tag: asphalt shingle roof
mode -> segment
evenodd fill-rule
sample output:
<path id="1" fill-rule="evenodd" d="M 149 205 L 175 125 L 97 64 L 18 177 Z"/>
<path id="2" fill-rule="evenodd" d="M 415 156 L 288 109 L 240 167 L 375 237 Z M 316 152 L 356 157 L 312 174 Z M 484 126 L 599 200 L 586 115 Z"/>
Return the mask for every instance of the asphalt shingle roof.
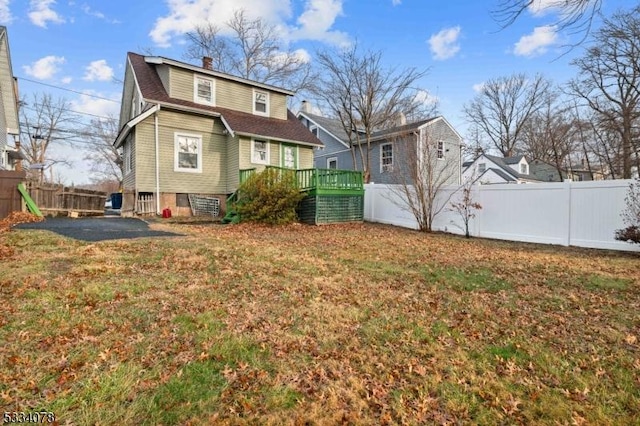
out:
<path id="1" fill-rule="evenodd" d="M 149 102 L 159 102 L 174 106 L 179 109 L 183 107 L 221 114 L 234 132 L 283 140 L 316 146 L 323 146 L 322 142 L 305 127 L 295 116 L 291 111 L 287 110 L 287 120 L 260 116 L 229 109 L 204 105 L 193 102 L 170 97 L 163 85 L 154 65 L 146 62 L 144 56 L 129 51 L 128 56 L 144 99 Z"/>
<path id="2" fill-rule="evenodd" d="M 347 133 L 344 130 L 339 120 L 334 118 L 330 118 L 306 112 L 303 112 L 302 114 L 347 144 L 349 140 Z M 433 117 L 421 120 L 403 125 L 391 127 L 389 128 L 373 132 L 371 136 L 372 141 L 383 139 L 388 136 L 395 134 L 402 134 L 416 129 L 425 124 L 439 118 L 437 117 Z"/>

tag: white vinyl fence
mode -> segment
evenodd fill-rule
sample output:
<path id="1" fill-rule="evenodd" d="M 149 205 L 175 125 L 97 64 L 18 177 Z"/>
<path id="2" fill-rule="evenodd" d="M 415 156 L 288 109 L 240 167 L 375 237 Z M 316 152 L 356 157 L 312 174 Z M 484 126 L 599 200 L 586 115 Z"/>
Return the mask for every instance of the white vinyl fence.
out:
<path id="1" fill-rule="evenodd" d="M 506 240 L 629 251 L 640 251 L 640 246 L 614 240 L 615 230 L 624 227 L 620 213 L 625 209 L 625 199 L 631 180 L 612 180 L 608 181 L 526 184 L 474 185 L 472 192 L 473 201 L 479 203 L 482 207 L 471 220 L 469 228 L 471 236 Z M 364 215 L 365 221 L 378 222 L 416 229 L 418 225 L 412 214 L 406 209 L 399 187 L 394 185 L 366 184 L 365 188 Z M 450 202 L 458 199 L 463 193 L 458 187 L 447 187 L 438 195 L 437 204 L 444 207 L 434 221 L 433 230 L 464 234 L 463 222 L 458 214 L 448 209 Z"/>

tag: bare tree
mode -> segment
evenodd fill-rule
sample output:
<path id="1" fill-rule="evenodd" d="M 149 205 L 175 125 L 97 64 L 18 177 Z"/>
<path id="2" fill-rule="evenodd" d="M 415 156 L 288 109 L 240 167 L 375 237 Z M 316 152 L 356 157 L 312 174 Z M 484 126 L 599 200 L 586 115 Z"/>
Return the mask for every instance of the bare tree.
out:
<path id="1" fill-rule="evenodd" d="M 636 6 L 633 10 L 614 14 L 610 19 L 605 19 L 602 27 L 593 34 L 593 45 L 587 48 L 583 56 L 573 61 L 579 72 L 578 77 L 572 80 L 569 85 L 571 92 L 584 102 L 597 115 L 597 122 L 601 124 L 601 130 L 617 132 L 621 147 L 621 177 L 627 179 L 632 177 L 632 165 L 634 164 L 640 168 L 640 147 L 638 123 L 640 118 L 640 6 Z"/>
<path id="2" fill-rule="evenodd" d="M 460 191 L 460 197 L 455 201 L 450 202 L 448 210 L 456 213 L 462 221 L 462 226 L 458 226 L 457 222 L 452 221 L 453 225 L 461 228 L 465 233 L 465 238 L 470 238 L 469 226 L 471 219 L 475 218 L 477 210 L 481 210 L 482 208 L 481 204 L 474 200 L 473 193 L 473 188 L 476 181 L 475 173 L 464 181 L 459 189 Z"/>
<path id="3" fill-rule="evenodd" d="M 594 20 L 601 10 L 602 4 L 602 0 L 553 0 L 549 1 L 533 0 L 501 0 L 496 9 L 492 10 L 492 14 L 503 29 L 511 25 L 524 13 L 528 10 L 534 13 L 538 12 L 553 11 L 557 11 L 559 17 L 557 21 L 551 24 L 562 30 L 567 29 L 575 33 L 580 33 L 584 36 L 582 40 L 589 34 Z"/>
<path id="4" fill-rule="evenodd" d="M 480 91 L 470 103 L 464 106 L 464 113 L 470 124 L 477 126 L 484 136 L 488 138 L 493 146 L 505 157 L 513 156 L 518 152 L 524 128 L 529 118 L 543 107 L 549 95 L 550 82 L 540 75 L 536 75 L 533 79 L 529 79 L 525 74 L 515 74 L 507 77 L 500 77 L 487 81 Z"/>
<path id="5" fill-rule="evenodd" d="M 577 130 L 576 123 L 571 114 L 571 108 L 567 106 L 558 104 L 556 95 L 548 97 L 540 110 L 533 114 L 525 124 L 523 131 L 523 151 L 530 160 L 540 160 L 553 165 L 561 179 L 571 164 L 571 159 L 575 157 L 578 147 Z"/>
<path id="6" fill-rule="evenodd" d="M 632 243 L 640 244 L 640 177 L 630 184 L 625 200 L 626 208 L 621 214 L 624 224 L 628 226 L 622 229 L 616 230 L 615 237 L 617 240 L 626 241 Z"/>
<path id="7" fill-rule="evenodd" d="M 366 183 L 370 180 L 371 160 L 371 142 L 374 132 L 390 127 L 397 123 L 397 118 L 402 115 L 415 119 L 434 112 L 435 107 L 424 102 L 419 95 L 422 90 L 417 87 L 417 83 L 427 73 L 413 68 L 400 69 L 388 68 L 383 65 L 382 52 L 360 51 L 356 43 L 351 48 L 340 51 L 330 51 L 318 52 L 317 57 L 322 77 L 318 79 L 314 90 L 319 100 L 340 122 L 349 139 L 354 167 L 363 171 Z M 357 156 L 362 164 L 357 164 Z"/>
<path id="8" fill-rule="evenodd" d="M 123 164 L 121 153 L 113 146 L 113 142 L 117 136 L 118 132 L 118 120 L 114 117 L 110 117 L 106 119 L 92 119 L 84 134 L 89 145 L 85 159 L 91 166 L 92 180 L 95 182 L 106 182 L 110 181 L 120 183 L 122 182 L 123 172 L 122 170 Z"/>
<path id="9" fill-rule="evenodd" d="M 400 201 L 398 205 L 413 215 L 417 222 L 420 231 L 431 232 L 436 218 L 447 206 L 454 192 L 444 191 L 447 185 L 458 184 L 460 161 L 460 153 L 452 152 L 447 153 L 448 149 L 442 142 L 443 137 L 434 130 L 427 128 L 419 134 L 411 133 L 397 137 L 392 141 L 394 156 L 392 174 L 395 185 L 391 186 L 393 192 Z"/>
<path id="10" fill-rule="evenodd" d="M 71 105 L 65 98 L 59 98 L 54 100 L 50 94 L 34 94 L 30 105 L 25 99 L 21 100 L 21 146 L 30 166 L 32 177 L 36 177 L 42 183 L 45 178 L 45 170 L 56 164 L 69 164 L 67 160 L 57 156 L 52 152 L 52 146 L 69 138 L 61 130 L 66 124 L 74 124 L 78 118 L 71 111 Z M 33 176 L 33 169 L 39 170 L 38 176 Z"/>
<path id="11" fill-rule="evenodd" d="M 256 81 L 284 87 L 296 91 L 301 91 L 309 88 L 315 77 L 308 57 L 304 53 L 287 48 L 276 27 L 259 18 L 252 20 L 248 19 L 244 10 L 240 9 L 234 12 L 233 17 L 221 27 L 210 22 L 197 26 L 193 31 L 186 34 L 188 45 L 184 54 L 186 59 L 199 61 L 205 56 L 211 58 L 213 68 L 220 71 Z"/>

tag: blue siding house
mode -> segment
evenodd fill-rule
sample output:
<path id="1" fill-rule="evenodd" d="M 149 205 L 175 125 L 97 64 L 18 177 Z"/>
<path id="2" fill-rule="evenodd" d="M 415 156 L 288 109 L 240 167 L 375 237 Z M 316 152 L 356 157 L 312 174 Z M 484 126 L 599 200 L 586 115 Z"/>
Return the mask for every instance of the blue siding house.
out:
<path id="1" fill-rule="evenodd" d="M 374 132 L 371 139 L 370 158 L 370 183 L 393 184 L 401 183 L 399 176 L 409 176 L 408 170 L 412 165 L 404 163 L 408 159 L 415 161 L 422 156 L 416 150 L 425 142 L 430 145 L 438 168 L 443 169 L 439 171 L 447 175 L 446 184 L 460 184 L 462 168 L 461 157 L 462 138 L 444 117 L 439 116 L 406 124 L 403 116 L 393 127 Z M 303 109 L 297 113 L 298 119 L 323 142 L 324 147 L 314 149 L 314 167 L 319 168 L 334 168 L 346 170 L 362 170 L 362 162 L 357 148 L 355 168 L 348 135 L 339 120 L 326 117 L 309 112 L 308 104 L 303 103 Z M 400 157 L 400 142 L 410 142 L 415 155 Z M 360 135 L 360 141 L 364 140 L 364 136 Z M 363 150 L 368 149 L 363 145 Z"/>

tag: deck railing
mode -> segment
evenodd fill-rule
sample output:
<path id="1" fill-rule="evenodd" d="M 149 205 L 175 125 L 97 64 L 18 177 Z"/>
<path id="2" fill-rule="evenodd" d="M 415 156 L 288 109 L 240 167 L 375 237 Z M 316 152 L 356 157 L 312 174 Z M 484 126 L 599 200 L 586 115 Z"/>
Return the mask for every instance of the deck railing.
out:
<path id="1" fill-rule="evenodd" d="M 331 169 L 305 169 L 295 170 L 299 191 L 322 190 L 364 190 L 362 173 L 358 171 Z M 256 169 L 245 169 L 240 171 L 240 183 L 245 182 L 252 174 L 256 172 Z M 285 171 L 293 171 L 290 169 L 272 166 L 267 166 L 268 169 L 275 169 Z"/>

